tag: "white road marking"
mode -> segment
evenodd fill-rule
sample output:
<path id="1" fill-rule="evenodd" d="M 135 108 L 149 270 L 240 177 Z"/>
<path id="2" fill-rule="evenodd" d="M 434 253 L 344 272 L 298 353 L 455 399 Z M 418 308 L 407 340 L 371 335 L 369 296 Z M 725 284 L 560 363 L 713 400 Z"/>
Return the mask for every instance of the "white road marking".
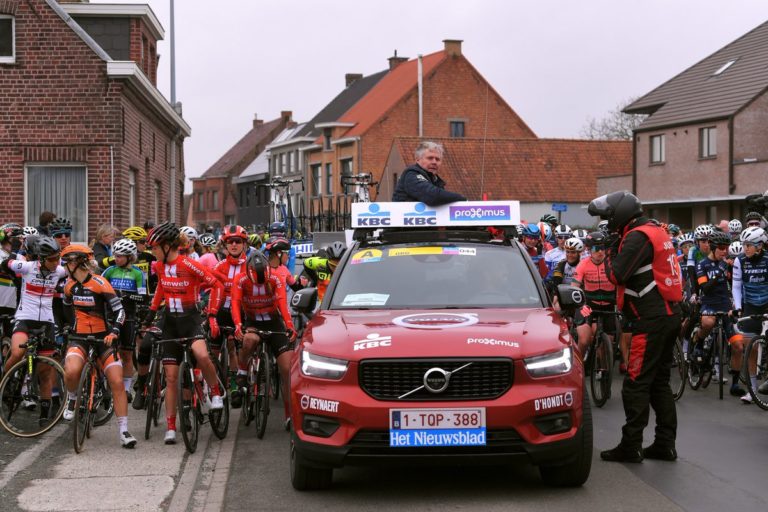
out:
<path id="1" fill-rule="evenodd" d="M 20 454 L 0 473 L 0 489 L 4 488 L 17 473 L 22 471 L 35 462 L 42 452 L 61 436 L 65 432 L 69 430 L 67 425 L 60 423 L 48 432 L 44 434 L 37 443 Z"/>

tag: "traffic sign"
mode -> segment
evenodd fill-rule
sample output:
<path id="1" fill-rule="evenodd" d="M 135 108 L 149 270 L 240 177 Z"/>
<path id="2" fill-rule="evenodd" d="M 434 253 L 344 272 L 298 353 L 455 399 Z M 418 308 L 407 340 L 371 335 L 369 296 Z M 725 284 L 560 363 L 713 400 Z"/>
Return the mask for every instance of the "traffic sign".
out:
<path id="1" fill-rule="evenodd" d="M 564 212 L 568 210 L 568 208 L 567 204 L 563 203 L 553 203 L 551 208 L 553 210 L 551 211 Z"/>

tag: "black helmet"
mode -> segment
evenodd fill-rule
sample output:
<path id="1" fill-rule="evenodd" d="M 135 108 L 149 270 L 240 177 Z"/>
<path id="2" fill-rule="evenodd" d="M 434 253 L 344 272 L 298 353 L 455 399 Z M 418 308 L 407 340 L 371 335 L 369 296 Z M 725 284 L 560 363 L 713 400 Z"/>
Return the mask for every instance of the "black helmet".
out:
<path id="1" fill-rule="evenodd" d="M 326 251 L 328 259 L 335 259 L 337 260 L 341 258 L 346 250 L 345 244 L 339 241 L 336 241 L 326 248 Z"/>
<path id="2" fill-rule="evenodd" d="M 556 217 L 552 214 L 545 214 L 540 218 L 540 222 L 544 222 L 548 224 L 557 225 L 558 221 Z"/>
<path id="3" fill-rule="evenodd" d="M 42 259 L 50 257 L 60 253 L 61 249 L 57 241 L 51 237 L 46 236 L 42 236 L 33 241 L 33 250 L 35 255 Z M 33 237 L 31 235 L 28 239 Z"/>
<path id="4" fill-rule="evenodd" d="M 143 225 L 143 229 L 148 232 L 151 229 L 155 227 L 155 222 L 152 220 L 147 220 Z"/>
<path id="5" fill-rule="evenodd" d="M 5 233 L 6 238 L 19 237 L 23 235 L 23 227 L 15 223 L 8 223 L 0 227 Z"/>
<path id="6" fill-rule="evenodd" d="M 753 221 L 760 221 L 762 220 L 762 216 L 759 212 L 751 211 L 752 212 L 748 212 L 745 218 L 746 222 Z"/>
<path id="7" fill-rule="evenodd" d="M 270 275 L 270 271 L 268 263 L 263 253 L 259 251 L 253 251 L 247 260 L 247 273 L 251 281 L 260 284 L 264 284 L 269 276 Z"/>
<path id="8" fill-rule="evenodd" d="M 286 231 L 285 223 L 283 222 L 273 222 L 269 227 L 269 231 L 268 229 L 269 234 L 284 234 Z"/>
<path id="9" fill-rule="evenodd" d="M 72 230 L 72 225 L 69 219 L 58 217 L 52 221 L 49 226 L 49 230 L 52 236 L 64 233 L 71 234 Z"/>
<path id="10" fill-rule="evenodd" d="M 731 238 L 729 234 L 716 228 L 710 237 L 709 236 L 710 247 L 723 246 L 729 246 L 732 242 Z"/>
<path id="11" fill-rule="evenodd" d="M 591 247 L 605 245 L 607 239 L 605 233 L 602 231 L 595 231 L 590 233 L 586 238 L 585 243 L 587 247 Z"/>
<path id="12" fill-rule="evenodd" d="M 174 223 L 168 222 L 164 222 L 151 229 L 148 235 L 147 241 L 148 245 L 152 246 L 163 243 L 171 243 L 175 241 L 179 238 L 180 232 L 179 228 Z"/>
<path id="13" fill-rule="evenodd" d="M 642 204 L 638 198 L 633 194 L 627 191 L 617 191 L 597 198 L 591 201 L 588 207 L 588 213 L 593 216 L 598 216 L 603 219 L 608 221 L 608 231 L 621 231 L 631 220 L 643 214 Z"/>
<path id="14" fill-rule="evenodd" d="M 280 237 L 271 237 L 266 244 L 266 250 L 270 252 L 275 251 L 289 251 L 291 247 L 290 243 L 284 238 Z"/>

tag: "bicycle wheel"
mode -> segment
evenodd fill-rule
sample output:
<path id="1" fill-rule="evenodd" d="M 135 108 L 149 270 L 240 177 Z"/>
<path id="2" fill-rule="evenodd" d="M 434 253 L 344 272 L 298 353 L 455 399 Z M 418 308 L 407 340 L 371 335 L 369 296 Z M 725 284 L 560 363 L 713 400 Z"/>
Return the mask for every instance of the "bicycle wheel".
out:
<path id="1" fill-rule="evenodd" d="M 219 381 L 219 386 L 222 393 L 222 398 L 225 406 L 220 410 L 211 410 L 209 413 L 209 419 L 214 433 L 220 440 L 226 437 L 228 430 L 230 413 L 229 408 L 229 394 L 226 387 L 227 377 L 226 367 L 222 367 L 221 362 L 214 359 L 213 362 L 216 368 L 217 377 Z"/>
<path id="2" fill-rule="evenodd" d="M 682 396 L 684 392 L 687 372 L 687 368 L 685 358 L 683 354 L 682 345 L 679 337 L 675 341 L 673 348 L 673 356 L 670 374 L 670 386 L 675 400 L 679 400 Z"/>
<path id="3" fill-rule="evenodd" d="M 146 389 L 138 391 L 145 393 L 146 414 L 144 438 L 148 441 L 151 428 L 153 424 L 158 425 L 155 421 L 156 417 L 156 408 L 159 408 L 159 402 L 158 398 L 159 392 L 158 384 L 160 371 L 158 361 L 155 357 L 150 362 L 150 366 L 148 374 L 148 381 L 146 385 Z"/>
<path id="4" fill-rule="evenodd" d="M 592 352 L 592 363 L 590 369 L 590 386 L 593 401 L 596 407 L 602 407 L 607 401 L 610 396 L 612 361 L 612 347 L 609 339 L 605 333 L 598 333 L 598 342 Z"/>
<path id="5" fill-rule="evenodd" d="M 65 390 L 63 369 L 57 361 L 45 356 L 38 356 L 33 359 L 33 372 L 28 374 L 29 364 L 26 358 L 13 365 L 0 381 L 0 423 L 7 431 L 15 436 L 28 438 L 37 436 L 46 432 L 55 426 L 63 414 L 66 401 L 59 399 L 57 405 L 53 400 L 46 419 L 41 420 L 40 414 L 42 409 L 39 395 L 32 391 L 40 387 L 39 379 L 42 374 L 53 381 L 53 389 Z"/>
<path id="6" fill-rule="evenodd" d="M 199 411 L 200 405 L 199 398 L 196 392 L 193 372 L 191 366 L 186 362 L 182 362 L 179 368 L 178 383 L 178 412 L 180 427 L 185 445 L 189 453 L 194 453 L 197 447 L 199 431 Z"/>
<path id="7" fill-rule="evenodd" d="M 254 418 L 254 410 L 256 387 L 256 361 L 254 357 L 251 357 L 249 361 L 246 380 L 247 386 L 243 396 L 242 412 L 242 416 L 245 427 L 246 426 L 250 425 Z"/>
<path id="8" fill-rule="evenodd" d="M 269 413 L 269 403 L 270 367 L 266 347 L 262 341 L 259 350 L 259 357 L 257 365 L 256 382 L 256 392 L 254 404 L 254 413 L 257 436 L 257 438 L 262 439 L 266 430 L 267 420 Z"/>
<path id="9" fill-rule="evenodd" d="M 724 363 L 725 353 L 723 335 L 723 329 L 718 329 L 716 340 L 716 347 L 715 354 L 718 354 L 717 366 L 719 378 L 718 381 L 719 395 L 719 399 L 723 400 L 723 393 L 725 376 L 723 372 L 725 366 Z"/>
<path id="10" fill-rule="evenodd" d="M 277 363 L 277 359 L 270 350 L 269 354 L 270 368 L 270 376 L 271 380 L 270 385 L 270 395 L 274 401 L 279 399 L 280 393 L 280 376 L 279 369 Z"/>
<path id="11" fill-rule="evenodd" d="M 105 376 L 101 377 L 98 382 L 97 391 L 95 395 L 94 408 L 94 413 L 93 426 L 101 426 L 107 423 L 114 413 L 114 402 L 111 390 Z"/>
<path id="12" fill-rule="evenodd" d="M 748 373 L 748 363 L 751 358 L 755 356 L 756 364 L 756 377 L 757 387 L 753 387 L 751 379 L 747 378 L 747 387 L 754 403 L 764 410 L 768 410 L 768 394 L 760 393 L 759 388 L 762 386 L 768 386 L 768 354 L 768 343 L 764 336 L 757 336 L 750 340 L 745 352 L 744 363 L 744 373 Z"/>
<path id="13" fill-rule="evenodd" d="M 73 431 L 74 448 L 76 453 L 81 453 L 85 438 L 90 436 L 90 425 L 92 417 L 92 404 L 94 392 L 93 388 L 95 379 L 95 370 L 90 362 L 86 362 L 81 372 L 78 386 L 74 412 Z"/>

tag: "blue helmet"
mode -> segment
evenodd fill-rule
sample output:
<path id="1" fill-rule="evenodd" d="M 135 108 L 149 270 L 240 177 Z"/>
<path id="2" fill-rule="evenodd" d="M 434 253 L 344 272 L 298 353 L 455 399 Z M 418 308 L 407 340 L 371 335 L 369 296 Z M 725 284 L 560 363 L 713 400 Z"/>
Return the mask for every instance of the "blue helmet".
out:
<path id="1" fill-rule="evenodd" d="M 541 237 L 541 231 L 537 224 L 532 223 L 525 226 L 523 230 L 523 236 L 537 237 Z"/>

